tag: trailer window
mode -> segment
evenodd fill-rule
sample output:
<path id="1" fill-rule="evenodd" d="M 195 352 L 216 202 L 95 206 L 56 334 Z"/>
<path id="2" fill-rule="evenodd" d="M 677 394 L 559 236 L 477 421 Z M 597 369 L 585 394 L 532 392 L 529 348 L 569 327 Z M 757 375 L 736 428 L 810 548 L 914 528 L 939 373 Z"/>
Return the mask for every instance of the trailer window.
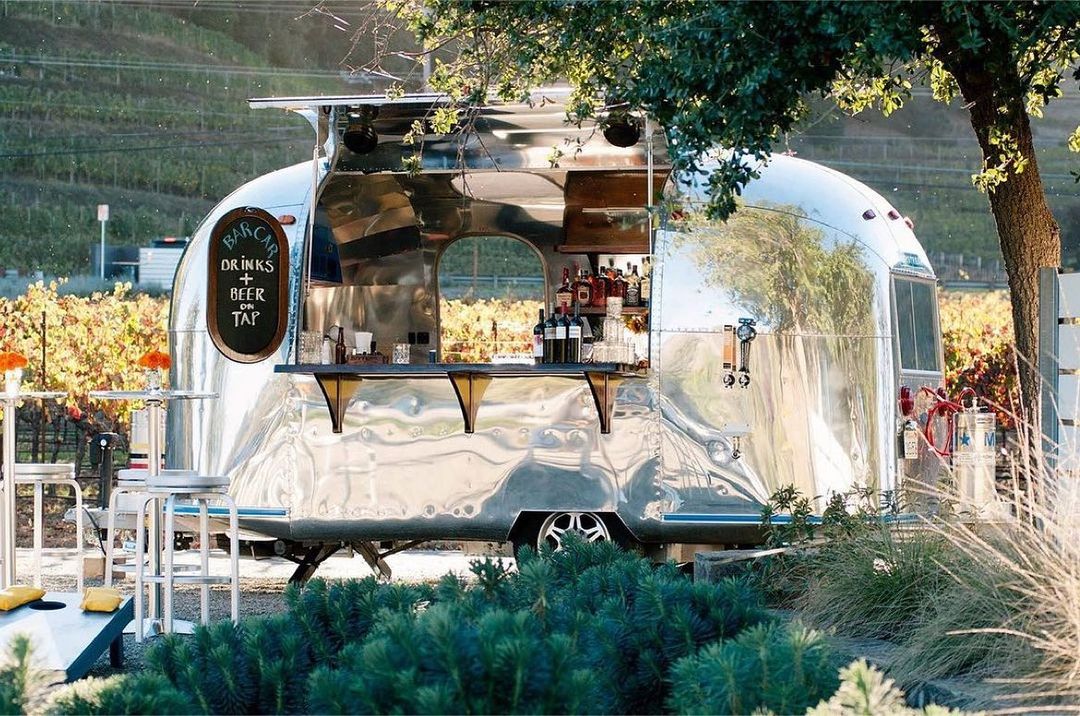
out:
<path id="1" fill-rule="evenodd" d="M 441 362 L 490 363 L 498 356 L 531 359 L 533 326 L 545 300 L 544 266 L 536 250 L 524 241 L 508 236 L 468 236 L 455 241 L 446 248 L 438 259 L 439 323 Z"/>
<path id="2" fill-rule="evenodd" d="M 896 278 L 894 283 L 896 319 L 895 326 L 898 334 L 901 366 L 902 370 L 911 370 L 940 372 L 939 351 L 939 335 L 934 287 L 933 283 Z"/>

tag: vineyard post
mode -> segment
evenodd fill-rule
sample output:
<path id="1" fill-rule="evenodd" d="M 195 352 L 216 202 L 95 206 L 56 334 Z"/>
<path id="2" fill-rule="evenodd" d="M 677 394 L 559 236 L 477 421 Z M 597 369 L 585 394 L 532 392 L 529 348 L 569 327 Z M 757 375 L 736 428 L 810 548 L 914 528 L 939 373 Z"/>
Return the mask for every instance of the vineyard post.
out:
<path id="1" fill-rule="evenodd" d="M 100 268 L 100 278 L 103 283 L 105 280 L 105 251 L 106 223 L 109 218 L 109 204 L 99 204 L 97 208 L 97 218 L 101 225 L 100 242 L 100 254 L 99 258 Z"/>
<path id="2" fill-rule="evenodd" d="M 41 329 L 40 333 L 41 337 L 41 368 L 39 381 L 41 390 L 46 390 L 47 348 L 47 313 L 44 306 L 41 315 Z M 44 462 L 46 434 L 46 419 L 45 417 L 46 409 L 43 401 L 40 406 L 40 411 L 39 432 L 40 438 L 35 449 L 35 453 L 34 460 L 38 462 Z"/>

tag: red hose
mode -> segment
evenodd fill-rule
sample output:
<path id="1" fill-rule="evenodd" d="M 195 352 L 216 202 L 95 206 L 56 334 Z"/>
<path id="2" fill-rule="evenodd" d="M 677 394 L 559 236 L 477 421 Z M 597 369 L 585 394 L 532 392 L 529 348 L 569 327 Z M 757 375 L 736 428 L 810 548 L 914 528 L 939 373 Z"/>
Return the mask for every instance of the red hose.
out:
<path id="1" fill-rule="evenodd" d="M 955 413 L 963 411 L 964 407 L 961 403 L 966 396 L 976 399 L 976 394 L 970 387 L 964 388 L 960 395 L 960 402 L 953 402 L 927 386 L 923 386 L 920 390 L 931 396 L 935 401 L 927 411 L 927 418 L 924 427 L 924 436 L 927 442 L 938 456 L 947 457 L 951 455 L 953 447 L 954 417 Z M 940 416 L 945 420 L 947 429 L 947 437 L 943 447 L 939 448 L 935 440 L 933 428 L 934 418 Z"/>

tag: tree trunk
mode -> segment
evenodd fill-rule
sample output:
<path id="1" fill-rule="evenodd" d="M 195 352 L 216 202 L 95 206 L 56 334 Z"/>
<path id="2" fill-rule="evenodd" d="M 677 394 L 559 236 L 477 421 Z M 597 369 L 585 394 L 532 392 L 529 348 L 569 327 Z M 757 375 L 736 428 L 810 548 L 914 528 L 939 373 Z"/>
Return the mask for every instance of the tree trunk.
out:
<path id="1" fill-rule="evenodd" d="M 1040 381 L 1038 370 L 1039 268 L 1060 266 L 1061 257 L 1059 229 L 1047 203 L 1037 163 L 1029 119 L 1024 103 L 1024 95 L 1013 65 L 998 57 L 995 68 L 1010 67 L 1013 71 L 1004 73 L 988 71 L 981 57 L 969 56 L 957 61 L 955 54 L 943 60 L 957 81 L 969 108 L 971 122 L 987 165 L 994 166 L 1000 162 L 1000 146 L 991 143 L 991 128 L 1007 131 L 1016 142 L 1020 155 L 1028 162 L 1020 174 L 1010 168 L 1008 179 L 989 191 L 989 199 L 1009 280 L 1021 399 L 1018 418 L 1038 436 Z"/>

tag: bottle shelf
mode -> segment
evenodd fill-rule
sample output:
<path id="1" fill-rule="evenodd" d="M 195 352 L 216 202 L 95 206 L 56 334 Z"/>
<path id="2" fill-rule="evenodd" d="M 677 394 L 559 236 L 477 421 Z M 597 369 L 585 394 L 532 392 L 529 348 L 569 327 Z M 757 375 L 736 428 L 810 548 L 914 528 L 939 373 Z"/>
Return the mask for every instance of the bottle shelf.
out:
<path id="1" fill-rule="evenodd" d="M 638 306 L 635 307 L 623 306 L 622 313 L 632 315 L 643 315 L 648 313 L 651 308 Z M 579 311 L 581 315 L 606 315 L 606 308 L 602 307 L 581 307 Z"/>

